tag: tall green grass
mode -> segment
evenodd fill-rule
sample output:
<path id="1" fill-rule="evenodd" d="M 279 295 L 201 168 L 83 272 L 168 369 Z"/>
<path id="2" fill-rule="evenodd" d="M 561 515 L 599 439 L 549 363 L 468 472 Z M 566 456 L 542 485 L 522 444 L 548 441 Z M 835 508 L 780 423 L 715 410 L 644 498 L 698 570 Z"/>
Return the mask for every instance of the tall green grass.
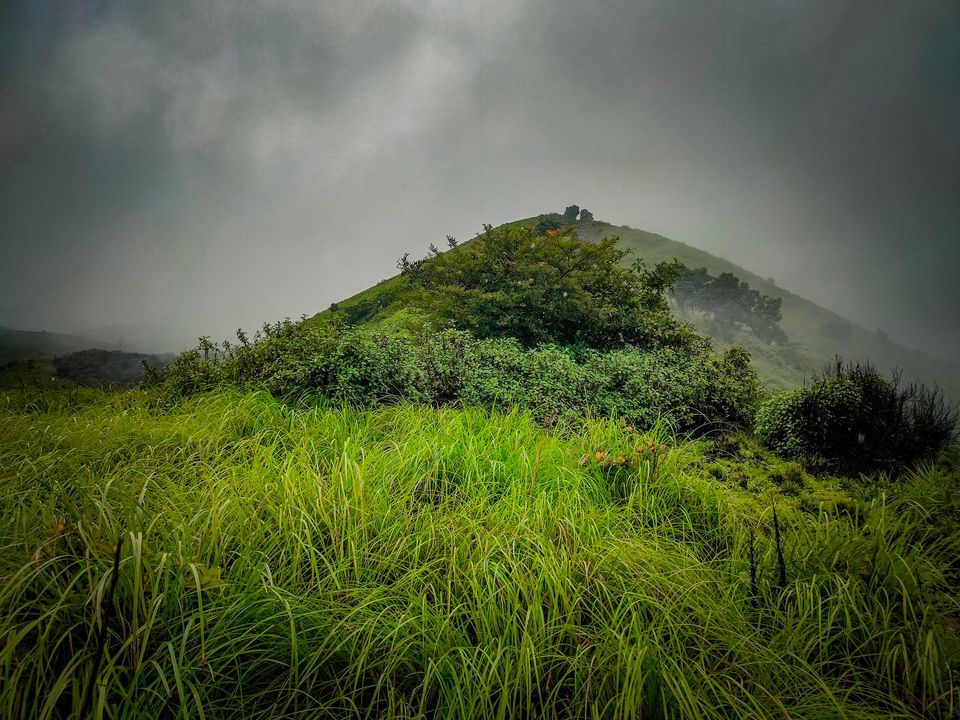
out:
<path id="1" fill-rule="evenodd" d="M 280 403 L 266 394 L 225 390 L 170 405 L 144 392 L 11 394 L 0 400 L 0 703 L 0 718 L 76 717 L 89 688 L 93 718 L 250 718 L 373 717 L 530 718 L 825 718 L 952 717 L 957 713 L 957 599 L 950 594 L 960 553 L 956 469 L 930 466 L 897 483 L 791 498 L 714 479 L 702 468 L 702 446 L 673 441 L 663 426 L 632 435 L 614 421 L 588 421 L 544 431 L 523 414 L 397 406 L 370 411 Z M 646 437 L 667 448 L 629 467 L 597 462 L 593 453 L 628 454 Z M 774 501 L 783 530 L 787 585 L 780 589 L 772 522 Z M 758 596 L 751 597 L 748 537 L 756 535 Z M 122 546 L 112 614 L 107 607 L 117 540 Z M 98 634 L 108 618 L 103 659 L 95 669 Z"/>

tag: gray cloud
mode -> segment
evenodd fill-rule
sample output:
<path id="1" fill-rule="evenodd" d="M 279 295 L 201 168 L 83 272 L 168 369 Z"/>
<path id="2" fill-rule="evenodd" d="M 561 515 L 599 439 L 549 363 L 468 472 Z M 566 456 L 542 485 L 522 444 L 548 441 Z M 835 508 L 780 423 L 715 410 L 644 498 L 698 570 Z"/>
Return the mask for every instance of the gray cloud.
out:
<path id="1" fill-rule="evenodd" d="M 482 222 L 501 222 L 579 202 L 609 221 L 650 229 L 730 258 L 859 321 L 941 354 L 960 355 L 956 281 L 960 258 L 960 6 L 955 3 L 547 2 L 235 2 L 188 3 L 26 2 L 8 7 L 0 51 L 0 227 L 5 259 L 0 269 L 0 323 L 78 331 L 100 328 L 132 341 L 179 346 L 199 334 L 228 335 L 233 328 L 318 310 L 392 273 L 394 258 L 451 233 L 468 238 Z"/>

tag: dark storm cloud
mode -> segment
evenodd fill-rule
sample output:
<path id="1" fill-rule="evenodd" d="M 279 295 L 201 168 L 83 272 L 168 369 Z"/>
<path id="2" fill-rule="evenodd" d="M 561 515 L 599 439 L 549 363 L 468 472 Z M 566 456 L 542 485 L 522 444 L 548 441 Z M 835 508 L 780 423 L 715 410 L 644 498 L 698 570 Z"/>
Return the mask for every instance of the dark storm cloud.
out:
<path id="1" fill-rule="evenodd" d="M 955 3 L 546 2 L 223 2 L 200 3 L 22 3 L 8 8 L 2 31 L 0 151 L 1 323 L 74 330 L 97 329 L 138 343 L 180 344 L 199 334 L 226 335 L 235 327 L 315 311 L 393 272 L 393 258 L 451 233 L 468 238 L 482 222 L 500 222 L 578 202 L 605 220 L 651 229 L 722 255 L 861 322 L 942 354 L 960 354 L 956 282 L 960 261 L 960 7 Z"/>

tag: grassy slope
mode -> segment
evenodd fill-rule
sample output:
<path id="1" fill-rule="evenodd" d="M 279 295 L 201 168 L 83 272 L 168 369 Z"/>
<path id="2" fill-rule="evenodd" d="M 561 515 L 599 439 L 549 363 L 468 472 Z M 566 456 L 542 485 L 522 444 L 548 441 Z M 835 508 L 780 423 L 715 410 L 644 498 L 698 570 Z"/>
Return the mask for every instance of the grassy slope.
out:
<path id="1" fill-rule="evenodd" d="M 559 717 L 836 718 L 947 717 L 956 706 L 958 600 L 948 594 L 960 540 L 949 528 L 957 512 L 956 471 L 928 469 L 882 491 L 843 491 L 836 481 L 807 479 L 797 495 L 784 496 L 767 477 L 772 468 L 748 456 L 709 462 L 702 445 L 674 442 L 655 429 L 648 438 L 667 452 L 631 471 L 607 470 L 582 456 L 600 450 L 629 454 L 640 438 L 611 422 L 587 422 L 548 434 L 522 415 L 401 406 L 371 411 L 289 407 L 263 393 L 216 392 L 171 407 L 147 392 L 79 391 L 0 395 L 0 610 L 0 717 L 68 717 L 78 714 L 93 662 L 98 613 L 105 613 L 114 542 L 123 537 L 119 580 L 93 707 L 106 703 L 113 717 Z M 775 501 L 783 527 L 788 580 L 780 591 L 770 509 Z M 756 532 L 761 574 L 756 602 L 750 596 L 748 536 Z"/>
<path id="2" fill-rule="evenodd" d="M 908 379 L 918 378 L 926 382 L 935 382 L 956 398 L 960 398 L 960 364 L 931 358 L 921 352 L 907 348 L 850 322 L 850 337 L 841 343 L 824 336 L 823 327 L 832 322 L 845 322 L 840 316 L 716 256 L 659 235 L 623 226 L 612 226 L 605 223 L 588 223 L 577 226 L 581 237 L 595 241 L 604 236 L 618 236 L 623 246 L 633 252 L 631 258 L 641 257 L 651 264 L 676 258 L 691 268 L 706 267 L 713 275 L 729 271 L 764 294 L 783 298 L 783 319 L 781 324 L 791 341 L 784 347 L 769 346 L 746 332 L 736 340 L 750 350 L 759 373 L 770 387 L 782 389 L 800 385 L 814 372 L 823 370 L 838 354 L 849 360 L 869 360 L 885 371 L 902 367 Z M 343 309 L 371 302 L 400 287 L 399 276 L 381 282 L 339 303 Z M 533 225 L 537 218 L 528 218 L 509 225 Z"/>
<path id="3" fill-rule="evenodd" d="M 593 240 L 612 235 L 619 236 L 623 246 L 650 263 L 669 260 L 675 257 L 691 268 L 706 267 L 711 274 L 730 272 L 765 295 L 782 298 L 782 326 L 791 343 L 785 348 L 771 347 L 747 334 L 737 339 L 753 353 L 760 374 L 777 386 L 797 385 L 807 377 L 811 369 L 819 370 L 829 364 L 837 354 L 849 360 L 869 360 L 884 370 L 902 367 L 908 377 L 936 382 L 956 397 L 960 397 L 960 364 L 931 358 L 919 351 L 903 346 L 850 322 L 850 337 L 842 341 L 832 340 L 822 332 L 826 324 L 845 321 L 842 317 L 776 285 L 724 259 L 662 236 L 624 226 L 607 226 L 595 222 L 578 228 L 582 238 Z"/>

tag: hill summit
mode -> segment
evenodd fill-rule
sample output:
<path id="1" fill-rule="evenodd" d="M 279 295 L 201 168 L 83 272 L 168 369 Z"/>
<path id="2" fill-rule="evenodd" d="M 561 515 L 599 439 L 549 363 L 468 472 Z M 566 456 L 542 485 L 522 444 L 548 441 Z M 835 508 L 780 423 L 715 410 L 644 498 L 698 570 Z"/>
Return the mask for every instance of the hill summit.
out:
<path id="1" fill-rule="evenodd" d="M 702 271 L 714 278 L 731 277 L 749 292 L 777 303 L 780 316 L 775 335 L 736 323 L 719 323 L 712 313 L 673 300 L 673 310 L 680 318 L 692 323 L 699 333 L 709 336 L 719 349 L 739 344 L 751 353 L 752 361 L 765 385 L 772 389 L 786 389 L 803 384 L 810 376 L 831 365 L 838 356 L 854 361 L 869 361 L 884 373 L 902 369 L 904 376 L 939 385 L 950 397 L 960 397 L 960 363 L 930 357 L 922 351 L 904 346 L 882 333 L 870 331 L 809 299 L 788 291 L 732 262 L 681 242 L 647 231 L 594 219 L 588 210 L 571 215 L 570 206 L 565 213 L 547 213 L 507 223 L 499 227 L 528 227 L 541 236 L 573 229 L 583 240 L 597 245 L 605 239 L 616 239 L 616 247 L 625 252 L 624 265 L 641 259 L 649 266 L 677 260 L 691 273 Z M 388 329 L 402 329 L 427 318 L 431 314 L 422 307 L 410 307 L 409 296 L 400 301 L 401 278 L 398 274 L 334 305 L 315 317 L 322 318 L 341 311 L 351 324 L 376 324 Z M 469 240 L 446 250 L 455 253 L 475 242 Z M 479 238 L 496 229 L 486 224 Z"/>

